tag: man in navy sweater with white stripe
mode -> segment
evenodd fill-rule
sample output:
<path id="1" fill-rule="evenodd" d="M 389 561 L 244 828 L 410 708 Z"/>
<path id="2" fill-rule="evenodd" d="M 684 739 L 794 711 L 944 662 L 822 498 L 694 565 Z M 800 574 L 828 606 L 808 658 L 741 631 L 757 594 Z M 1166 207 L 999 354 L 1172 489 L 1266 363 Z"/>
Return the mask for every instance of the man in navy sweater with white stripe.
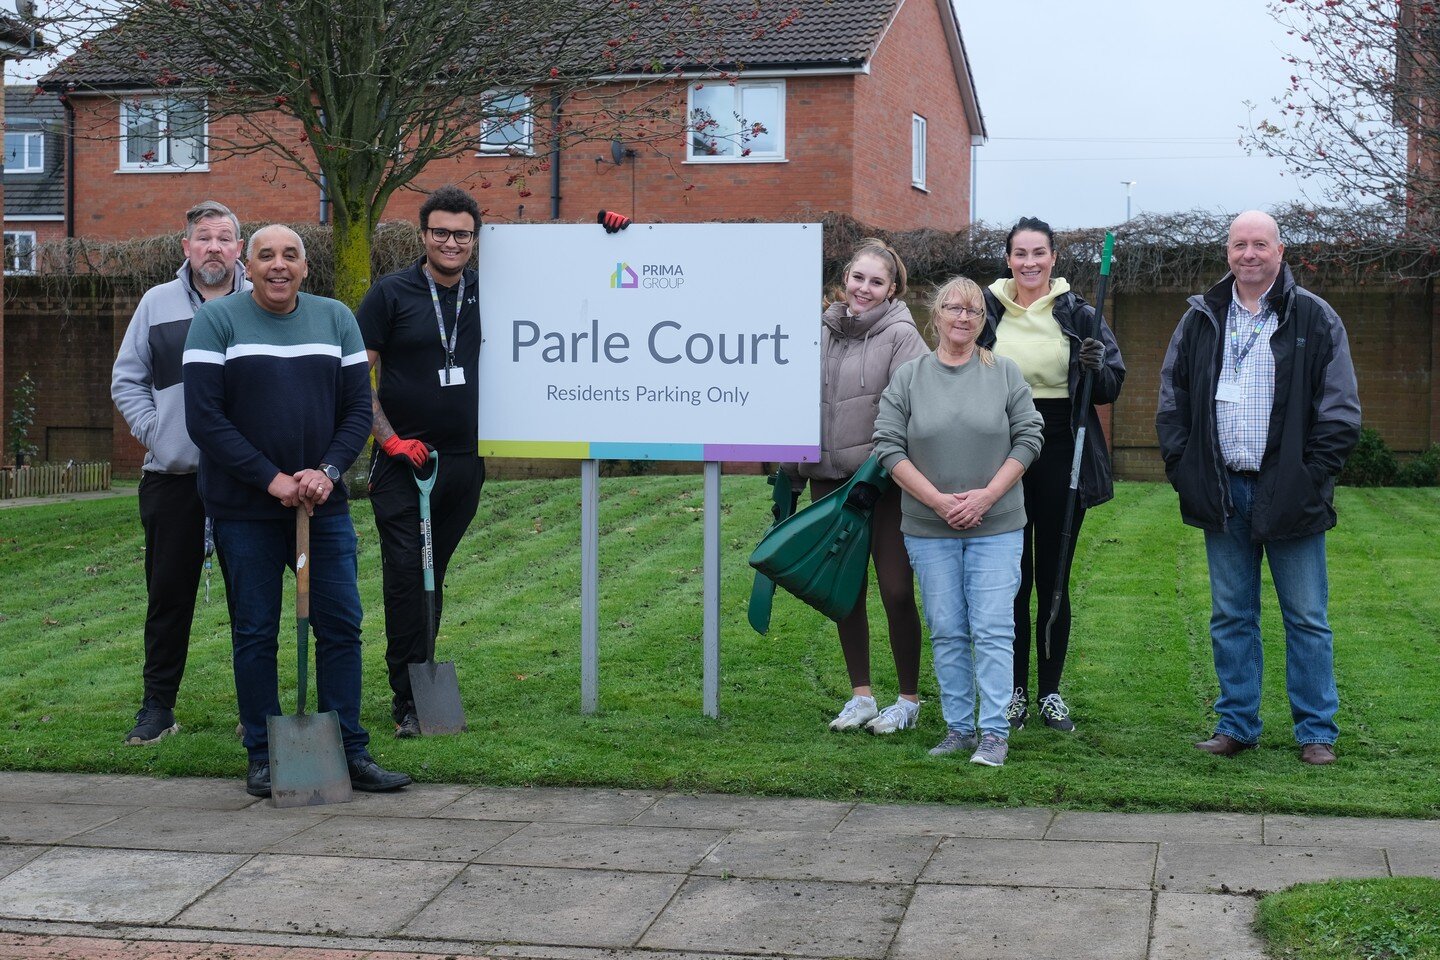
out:
<path id="1" fill-rule="evenodd" d="M 308 271 L 303 240 L 289 228 L 272 224 L 253 233 L 245 252 L 252 295 L 209 301 L 194 316 L 184 354 L 186 422 L 200 453 L 199 490 L 211 518 L 232 608 L 232 643 L 236 691 L 249 761 L 246 790 L 254 796 L 270 795 L 270 772 L 266 717 L 280 714 L 277 678 L 278 635 L 285 568 L 294 564 L 294 510 L 310 512 L 311 620 L 315 635 L 316 677 L 319 709 L 337 711 L 353 788 L 370 791 L 392 790 L 411 783 L 409 776 L 381 769 L 367 752 L 369 733 L 360 725 L 362 613 L 356 578 L 356 537 L 341 476 L 362 451 L 372 424 L 367 359 L 355 317 L 342 302 L 299 292 Z"/>

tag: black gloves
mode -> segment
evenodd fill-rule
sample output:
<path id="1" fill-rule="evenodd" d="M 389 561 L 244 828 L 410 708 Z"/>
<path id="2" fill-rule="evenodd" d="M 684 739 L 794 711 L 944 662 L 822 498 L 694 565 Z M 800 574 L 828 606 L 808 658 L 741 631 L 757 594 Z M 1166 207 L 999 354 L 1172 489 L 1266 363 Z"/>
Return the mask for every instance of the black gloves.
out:
<path id="1" fill-rule="evenodd" d="M 632 219 L 616 212 L 601 209 L 597 215 L 597 221 L 607 233 L 613 234 L 628 227 L 632 223 Z"/>
<path id="2" fill-rule="evenodd" d="M 1092 338 L 1086 338 L 1081 343 L 1078 356 L 1079 363 L 1082 368 L 1091 372 L 1098 372 L 1102 367 L 1105 350 L 1103 344 L 1100 340 Z"/>

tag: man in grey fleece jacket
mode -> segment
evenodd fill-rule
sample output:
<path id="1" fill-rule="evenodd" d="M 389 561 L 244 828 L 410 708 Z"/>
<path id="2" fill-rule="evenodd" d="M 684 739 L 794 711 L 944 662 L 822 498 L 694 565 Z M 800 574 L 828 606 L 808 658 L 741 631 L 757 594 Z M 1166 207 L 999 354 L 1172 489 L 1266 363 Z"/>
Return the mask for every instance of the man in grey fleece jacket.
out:
<path id="1" fill-rule="evenodd" d="M 184 343 L 196 309 L 207 300 L 251 289 L 242 267 L 236 266 L 242 247 L 239 220 L 226 206 L 206 200 L 188 210 L 182 247 L 186 258 L 173 280 L 147 290 L 132 318 L 113 368 L 112 397 L 134 436 L 146 449 L 139 492 L 139 509 L 145 537 L 145 570 L 148 598 L 144 635 L 144 703 L 124 742 L 133 746 L 154 743 L 178 730 L 173 711 L 185 664 L 204 551 L 204 508 L 195 485 L 199 454 L 186 429 L 182 375 Z"/>

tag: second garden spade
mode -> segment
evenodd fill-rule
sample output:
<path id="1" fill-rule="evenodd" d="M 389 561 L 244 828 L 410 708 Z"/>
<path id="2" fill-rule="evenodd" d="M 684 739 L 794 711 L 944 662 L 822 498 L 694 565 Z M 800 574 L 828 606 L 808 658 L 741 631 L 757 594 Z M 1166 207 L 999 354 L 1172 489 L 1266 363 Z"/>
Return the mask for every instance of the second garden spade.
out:
<path id="1" fill-rule="evenodd" d="M 454 661 L 435 662 L 436 629 L 435 590 L 430 495 L 438 475 L 438 453 L 431 451 L 429 477 L 423 478 L 416 472 L 415 481 L 419 490 L 419 507 L 421 538 L 421 560 L 426 606 L 427 660 L 422 663 L 411 663 L 408 668 L 413 700 L 422 735 L 436 735 L 458 733 L 467 730 Z"/>

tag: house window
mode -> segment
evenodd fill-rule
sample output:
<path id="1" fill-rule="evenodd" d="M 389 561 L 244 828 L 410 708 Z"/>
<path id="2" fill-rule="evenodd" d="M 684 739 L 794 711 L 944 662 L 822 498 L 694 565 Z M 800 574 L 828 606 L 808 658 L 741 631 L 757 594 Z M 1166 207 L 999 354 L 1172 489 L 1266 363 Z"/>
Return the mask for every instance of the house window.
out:
<path id="1" fill-rule="evenodd" d="M 121 170 L 162 169 L 204 169 L 208 161 L 207 142 L 207 127 L 204 102 L 173 97 L 159 97 L 154 99 L 124 101 L 121 108 Z"/>
<path id="2" fill-rule="evenodd" d="M 927 149 L 927 119 L 918 115 L 912 115 L 912 186 L 924 190 L 926 186 Z"/>
<path id="3" fill-rule="evenodd" d="M 483 154 L 531 154 L 533 144 L 533 109 L 530 97 L 525 93 L 500 91 L 485 95 L 484 101 L 485 119 L 481 122 L 479 152 Z"/>
<path id="4" fill-rule="evenodd" d="M 692 84 L 689 89 L 688 115 L 687 160 L 703 162 L 748 161 L 772 161 L 785 159 L 785 83 L 782 79 L 761 81 L 719 82 L 703 82 Z"/>
<path id="5" fill-rule="evenodd" d="M 44 163 L 44 134 L 40 132 L 18 132 L 6 131 L 4 135 L 5 154 L 4 171 L 8 173 L 33 173 L 42 172 Z"/>
<path id="6" fill-rule="evenodd" d="M 4 231 L 4 268 L 7 273 L 18 274 L 30 274 L 35 272 L 35 258 L 36 234 L 32 231 Z"/>

